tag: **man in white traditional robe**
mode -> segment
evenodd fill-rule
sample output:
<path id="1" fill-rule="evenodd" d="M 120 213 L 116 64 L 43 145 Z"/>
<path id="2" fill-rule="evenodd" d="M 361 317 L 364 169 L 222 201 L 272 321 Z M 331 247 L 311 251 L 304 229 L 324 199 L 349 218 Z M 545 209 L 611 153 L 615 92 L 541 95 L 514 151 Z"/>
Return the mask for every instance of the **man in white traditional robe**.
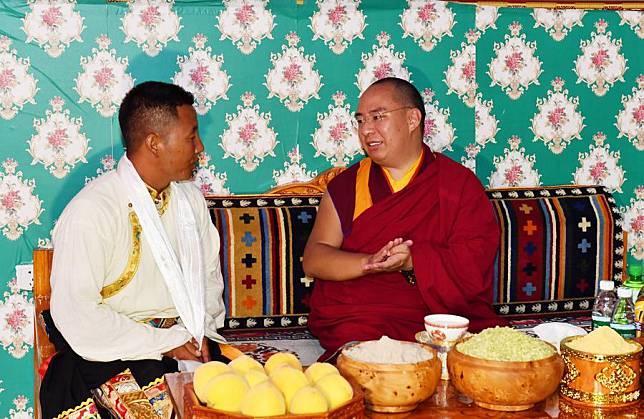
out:
<path id="1" fill-rule="evenodd" d="M 222 357 L 217 342 L 225 342 L 216 330 L 223 326 L 225 312 L 222 298 L 223 284 L 219 260 L 219 236 L 210 218 L 204 198 L 191 181 L 199 155 L 204 149 L 199 133 L 192 95 L 180 87 L 160 82 L 146 82 L 136 86 L 125 96 L 119 111 L 119 120 L 126 150 L 115 171 L 102 175 L 82 189 L 63 211 L 53 233 L 54 255 L 51 279 L 51 311 L 44 316 L 57 353 L 52 359 L 43 380 L 40 396 L 43 418 L 110 417 L 169 417 L 172 407 L 165 391 L 164 373 L 177 371 L 177 360 L 208 361 Z"/>

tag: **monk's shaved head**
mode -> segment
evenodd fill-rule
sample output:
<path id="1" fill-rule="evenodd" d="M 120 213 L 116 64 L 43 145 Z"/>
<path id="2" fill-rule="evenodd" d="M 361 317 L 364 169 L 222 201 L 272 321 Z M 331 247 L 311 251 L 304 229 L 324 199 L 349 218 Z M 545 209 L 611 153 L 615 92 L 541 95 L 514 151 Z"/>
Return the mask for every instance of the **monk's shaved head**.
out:
<path id="1" fill-rule="evenodd" d="M 386 86 L 391 87 L 394 93 L 394 100 L 401 106 L 407 106 L 418 109 L 421 114 L 420 126 L 421 128 L 421 138 L 424 131 L 424 125 L 426 113 L 422 96 L 413 84 L 406 80 L 394 77 L 388 77 L 377 80 L 368 87 L 370 88 L 376 86 Z"/>

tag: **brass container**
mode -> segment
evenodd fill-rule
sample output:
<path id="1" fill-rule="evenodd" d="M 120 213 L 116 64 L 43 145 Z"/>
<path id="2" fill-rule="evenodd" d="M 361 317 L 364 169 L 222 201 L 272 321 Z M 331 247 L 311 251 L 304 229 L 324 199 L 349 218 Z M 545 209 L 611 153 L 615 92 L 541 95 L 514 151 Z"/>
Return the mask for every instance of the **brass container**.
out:
<path id="1" fill-rule="evenodd" d="M 642 345 L 632 340 L 627 340 L 636 346 L 636 349 L 625 354 L 615 355 L 606 355 L 594 354 L 573 349 L 567 345 L 572 341 L 581 337 L 579 336 L 572 336 L 562 340 L 560 346 L 561 354 L 565 364 L 565 372 L 560 384 L 560 395 L 568 402 L 584 406 L 599 407 L 624 407 L 634 405 L 639 402 L 640 388 L 640 362 L 642 354 Z"/>

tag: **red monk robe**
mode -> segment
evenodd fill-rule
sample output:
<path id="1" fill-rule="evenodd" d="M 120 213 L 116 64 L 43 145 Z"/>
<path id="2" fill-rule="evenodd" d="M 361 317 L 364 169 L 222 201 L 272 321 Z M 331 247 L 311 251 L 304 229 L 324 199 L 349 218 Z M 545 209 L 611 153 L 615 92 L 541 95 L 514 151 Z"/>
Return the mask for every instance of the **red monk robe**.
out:
<path id="1" fill-rule="evenodd" d="M 313 291 L 309 321 L 309 328 L 327 351 L 320 359 L 325 359 L 344 343 L 355 340 L 373 340 L 385 335 L 395 339 L 413 341 L 415 333 L 424 329 L 423 316 L 432 313 L 449 313 L 470 318 L 470 330 L 475 331 L 504 322 L 492 312 L 492 283 L 493 265 L 499 242 L 499 228 L 491 205 L 480 182 L 470 170 L 446 157 L 425 147 L 424 158 L 410 183 L 397 193 L 393 193 L 380 166 L 372 163 L 368 175 L 368 188 L 373 204 L 353 220 L 359 164 L 353 166 L 332 180 L 328 189 L 341 222 L 344 238 L 341 250 L 373 254 L 396 237 L 413 240 L 411 251 L 417 286 L 409 285 L 400 272 L 383 272 L 345 281 L 317 280 Z"/>

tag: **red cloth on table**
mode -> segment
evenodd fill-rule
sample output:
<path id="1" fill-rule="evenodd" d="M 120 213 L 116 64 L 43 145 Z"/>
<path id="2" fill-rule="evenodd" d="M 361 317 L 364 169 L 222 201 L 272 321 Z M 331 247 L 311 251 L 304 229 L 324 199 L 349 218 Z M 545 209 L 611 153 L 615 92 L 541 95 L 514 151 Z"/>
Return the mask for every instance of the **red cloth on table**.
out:
<path id="1" fill-rule="evenodd" d="M 480 182 L 470 170 L 444 156 L 425 149 L 425 159 L 418 173 L 406 187 L 394 194 L 382 180 L 382 169 L 373 163 L 369 181 L 373 205 L 351 222 L 347 212 L 353 214 L 353 204 L 345 204 L 355 197 L 356 165 L 336 177 L 329 186 L 329 191 L 341 221 L 344 238 L 341 249 L 354 252 L 374 253 L 395 237 L 414 240 L 411 249 L 417 285 L 412 287 L 399 272 L 377 273 L 346 281 L 317 280 L 312 295 L 309 328 L 327 351 L 320 359 L 324 359 L 345 343 L 354 340 L 373 340 L 385 335 L 395 339 L 413 341 L 415 333 L 424 329 L 423 316 L 432 313 L 447 313 L 461 315 L 470 319 L 470 331 L 477 331 L 490 326 L 504 323 L 492 310 L 493 287 L 492 280 L 494 258 L 498 248 L 500 233 L 492 207 Z"/>

